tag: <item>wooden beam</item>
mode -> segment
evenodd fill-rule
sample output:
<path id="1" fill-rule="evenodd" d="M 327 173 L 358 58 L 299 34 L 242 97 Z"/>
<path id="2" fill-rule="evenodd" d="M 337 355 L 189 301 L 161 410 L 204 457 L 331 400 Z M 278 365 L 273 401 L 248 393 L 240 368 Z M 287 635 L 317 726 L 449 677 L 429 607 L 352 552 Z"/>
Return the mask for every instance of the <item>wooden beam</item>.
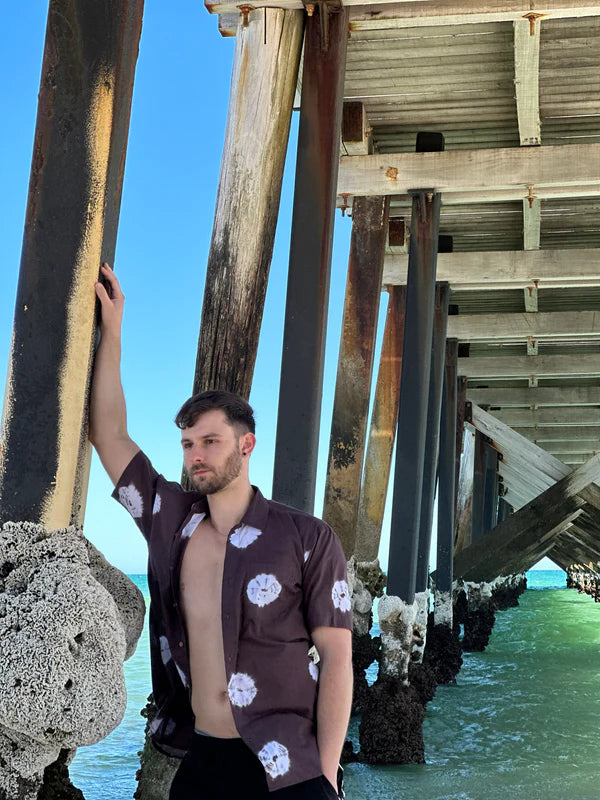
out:
<path id="1" fill-rule="evenodd" d="M 471 379 L 481 379 L 528 378 L 533 375 L 539 378 L 571 376 L 575 377 L 600 376 L 600 354 L 579 355 L 575 357 L 567 355 L 547 356 L 533 356 L 465 357 L 459 358 L 459 375 L 463 375 Z"/>
<path id="2" fill-rule="evenodd" d="M 522 18 L 530 8 L 529 3 L 522 0 L 499 0 L 495 2 L 473 3 L 466 0 L 406 0 L 343 0 L 342 5 L 351 8 L 351 30 L 393 27 L 413 27 L 512 21 Z M 552 19 L 600 15 L 600 6 L 596 0 L 544 0 L 542 13 Z M 235 13 L 240 5 L 233 0 L 205 0 L 206 9 L 212 14 Z M 275 7 L 290 9 L 301 9 L 305 7 L 302 0 L 257 0 L 251 4 L 254 8 Z"/>
<path id="3" fill-rule="evenodd" d="M 536 250 L 540 248 L 541 225 L 541 200 L 538 198 L 525 197 L 522 202 L 523 210 L 523 246 L 524 250 Z M 536 309 L 530 309 L 526 308 L 526 310 L 538 310 Z"/>
<path id="4" fill-rule="evenodd" d="M 577 186 L 585 186 L 589 196 L 600 196 L 600 143 L 559 146 L 561 145 L 527 148 L 497 148 L 419 153 L 399 153 L 341 158 L 338 180 L 338 195 L 366 196 L 371 195 L 407 195 L 413 187 L 426 186 L 444 194 L 445 205 L 454 194 L 462 195 L 463 203 L 470 194 L 471 200 L 492 201 L 512 192 L 517 198 L 528 197 L 528 187 L 534 187 L 536 197 L 544 198 L 549 191 L 554 196 L 570 197 Z"/>
<path id="5" fill-rule="evenodd" d="M 570 406 L 600 405 L 600 387 L 575 386 L 571 387 L 503 388 L 479 389 L 481 388 L 467 388 L 467 399 L 481 406 L 522 407 L 533 408 L 547 406 L 551 407 Z"/>
<path id="6" fill-rule="evenodd" d="M 598 269 L 598 249 L 571 249 L 567 250 L 550 250 L 440 253 L 438 257 L 437 273 L 438 279 L 449 282 L 453 290 L 473 290 L 525 288 L 536 283 L 539 288 L 559 288 L 573 286 L 600 286 L 600 273 Z M 388 254 L 385 258 L 383 284 L 406 284 L 408 256 L 403 254 Z"/>
<path id="7" fill-rule="evenodd" d="M 579 492 L 591 483 L 600 479 L 600 455 L 597 455 L 556 483 L 517 512 L 482 539 L 456 555 L 454 565 L 454 576 L 473 581 L 489 581 L 502 574 L 506 574 L 505 565 L 516 553 L 523 552 L 545 539 L 551 539 L 564 529 L 564 525 L 574 512 L 583 507 L 584 501 L 578 496 Z"/>
<path id="8" fill-rule="evenodd" d="M 592 311 L 486 314 L 462 314 L 449 317 L 448 335 L 465 342 L 519 341 L 525 342 L 529 339 L 553 341 L 575 339 L 600 339 L 600 311 Z"/>
<path id="9" fill-rule="evenodd" d="M 544 447 L 549 443 L 568 442 L 600 442 L 600 412 L 598 418 L 598 426 L 575 426 L 569 425 L 550 427 L 526 427 L 514 428 L 516 432 L 533 442 L 539 444 Z"/>
<path id="10" fill-rule="evenodd" d="M 554 455 L 560 460 L 572 455 L 587 454 L 588 457 L 600 451 L 600 441 L 576 441 L 574 442 L 547 442 L 539 443 L 539 446 L 543 448 L 547 452 Z"/>
<path id="11" fill-rule="evenodd" d="M 513 428 L 523 428 L 528 427 L 533 429 L 537 426 L 551 426 L 564 425 L 568 431 L 568 426 L 595 426 L 600 425 L 600 409 L 595 407 L 565 407 L 561 408 L 540 408 L 536 410 L 520 409 L 489 410 L 496 419 Z"/>
<path id="12" fill-rule="evenodd" d="M 541 23 L 533 18 L 515 20 L 513 24 L 514 36 L 514 50 L 515 86 L 519 132 L 521 145 L 541 145 L 541 126 L 539 108 L 539 65 L 540 33 Z M 538 247 L 539 245 L 539 222 L 538 224 Z"/>
<path id="13" fill-rule="evenodd" d="M 494 2 L 475 3 L 470 0 L 423 0 L 406 4 L 396 3 L 392 0 L 380 0 L 374 4 L 367 0 L 356 0 L 357 8 L 353 7 L 350 14 L 350 30 L 361 30 L 468 24 L 479 24 L 495 22 L 511 22 L 522 18 L 531 9 L 531 4 L 522 0 L 498 0 Z M 574 17 L 594 16 L 600 14 L 600 6 L 596 0 L 545 0 L 541 12 L 551 19 Z M 345 4 L 354 3 L 354 0 L 346 0 Z"/>

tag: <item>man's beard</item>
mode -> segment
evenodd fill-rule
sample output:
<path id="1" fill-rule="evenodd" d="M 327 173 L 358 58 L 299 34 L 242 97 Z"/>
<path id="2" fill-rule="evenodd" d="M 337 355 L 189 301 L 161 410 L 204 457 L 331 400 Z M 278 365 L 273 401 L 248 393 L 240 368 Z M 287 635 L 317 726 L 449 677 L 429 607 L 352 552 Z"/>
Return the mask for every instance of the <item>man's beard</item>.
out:
<path id="1" fill-rule="evenodd" d="M 228 457 L 223 467 L 219 472 L 211 471 L 204 475 L 195 475 L 192 470 L 187 472 L 195 489 L 206 495 L 214 494 L 226 488 L 233 480 L 239 476 L 242 466 L 242 458 L 237 445 Z"/>

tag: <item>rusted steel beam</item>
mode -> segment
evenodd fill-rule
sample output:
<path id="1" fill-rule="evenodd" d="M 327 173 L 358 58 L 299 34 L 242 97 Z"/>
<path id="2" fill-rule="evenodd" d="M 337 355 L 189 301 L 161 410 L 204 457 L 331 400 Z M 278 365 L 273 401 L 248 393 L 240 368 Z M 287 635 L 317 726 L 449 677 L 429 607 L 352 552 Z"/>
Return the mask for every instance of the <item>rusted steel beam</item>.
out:
<path id="1" fill-rule="evenodd" d="M 400 391 L 406 298 L 406 286 L 390 286 L 387 312 L 378 374 L 368 443 L 359 500 L 355 550 L 357 561 L 374 561 L 378 554 L 396 430 Z"/>
<path id="2" fill-rule="evenodd" d="M 313 512 L 321 406 L 326 326 L 337 181 L 348 24 L 348 11 L 341 8 L 331 14 L 324 3 L 306 21 L 302 94 L 299 127 L 293 212 L 275 455 L 273 493 L 275 499 L 309 512 Z"/>
<path id="3" fill-rule="evenodd" d="M 134 78 L 142 20 L 143 0 L 106 0 L 94 4 L 83 0 L 51 0 L 49 7 L 27 209 L 3 419 L 2 462 L 0 481 L 0 520 L 40 522 L 52 529 L 82 523 L 90 454 L 86 433 L 88 388 L 95 324 L 95 283 L 102 260 L 113 262 L 117 230 Z"/>
<path id="4" fill-rule="evenodd" d="M 388 226 L 389 198 L 355 198 L 353 205 L 353 222 L 332 423 L 323 517 L 335 530 L 341 541 L 348 558 L 354 553 L 358 506 L 372 377 L 373 362 L 381 288 L 381 281 Z"/>
<path id="5" fill-rule="evenodd" d="M 452 605 L 453 561 L 455 510 L 455 474 L 457 379 L 457 363 L 458 339 L 447 339 L 445 350 L 445 362 L 440 431 L 439 465 L 436 567 L 434 618 L 435 624 L 444 624 L 452 628 Z"/>
<path id="6" fill-rule="evenodd" d="M 456 451 L 455 474 L 456 503 L 458 499 L 459 480 L 463 447 L 464 433 L 464 427 L 466 414 L 467 392 L 467 379 L 463 376 L 459 376 L 457 383 L 457 412 L 456 435 Z"/>
<path id="7" fill-rule="evenodd" d="M 433 510 L 438 468 L 438 459 L 440 439 L 440 423 L 446 352 L 446 337 L 450 288 L 448 283 L 436 283 L 433 325 L 433 333 L 426 429 L 425 454 L 417 559 L 416 592 L 424 592 L 428 587 L 429 567 L 433 520 Z"/>
<path id="8" fill-rule="evenodd" d="M 396 455 L 387 588 L 389 594 L 398 596 L 407 603 L 413 603 L 415 593 L 417 550 L 420 518 L 426 434 L 427 404 L 430 378 L 436 267 L 441 197 L 438 193 L 426 190 L 415 192 L 413 197 L 404 344 Z"/>
<path id="9" fill-rule="evenodd" d="M 211 242 L 208 260 L 193 390 L 197 392 L 212 388 L 234 391 L 248 398 L 251 388 L 280 200 L 281 187 L 302 43 L 303 12 L 269 8 L 240 14 L 235 47 L 228 117 Z"/>

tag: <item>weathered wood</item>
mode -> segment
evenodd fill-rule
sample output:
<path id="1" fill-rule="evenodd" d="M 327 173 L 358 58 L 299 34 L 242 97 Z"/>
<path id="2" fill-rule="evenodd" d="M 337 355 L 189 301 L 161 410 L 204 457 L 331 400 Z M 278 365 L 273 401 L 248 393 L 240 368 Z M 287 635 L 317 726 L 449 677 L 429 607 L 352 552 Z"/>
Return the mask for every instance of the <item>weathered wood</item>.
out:
<path id="1" fill-rule="evenodd" d="M 539 443 L 539 446 L 548 452 L 555 455 L 560 459 L 565 455 L 585 453 L 591 455 L 596 452 L 600 452 L 600 441 L 577 441 L 575 442 L 547 442 Z"/>
<path id="2" fill-rule="evenodd" d="M 551 538 L 572 514 L 585 504 L 577 494 L 592 482 L 600 479 L 600 456 L 594 456 L 586 463 L 556 483 L 498 526 L 483 539 L 457 554 L 454 563 L 455 576 L 472 581 L 488 581 L 502 574 L 507 574 L 504 566 L 514 555 L 524 551 L 533 544 L 547 537 Z"/>
<path id="3" fill-rule="evenodd" d="M 327 4 L 316 8 L 313 16 L 307 17 L 304 50 L 302 97 L 299 124 L 292 223 L 275 452 L 273 498 L 311 513 L 314 506 L 330 276 L 343 97 L 343 86 L 347 41 L 347 11 L 330 14 Z"/>
<path id="4" fill-rule="evenodd" d="M 585 426 L 567 425 L 551 427 L 528 427 L 514 428 L 516 432 L 533 442 L 545 447 L 547 444 L 565 442 L 571 443 L 580 442 L 584 446 L 588 446 L 583 444 L 589 442 L 600 442 L 600 415 L 599 413 L 598 426 Z"/>
<path id="5" fill-rule="evenodd" d="M 559 288 L 571 286 L 600 286 L 600 276 L 597 267 L 597 251 L 588 249 L 553 250 L 439 253 L 437 279 L 448 281 L 454 290 L 473 290 L 525 288 L 536 283 L 539 288 Z M 385 258 L 383 280 L 384 284 L 406 284 L 408 256 L 400 254 L 389 255 Z"/>
<path id="6" fill-rule="evenodd" d="M 573 187 L 578 184 L 586 186 L 590 196 L 600 195 L 600 144 L 580 144 L 565 146 L 548 146 L 529 148 L 505 148 L 419 153 L 400 153 L 346 157 L 341 157 L 337 193 L 358 196 L 395 194 L 407 195 L 414 186 L 427 186 L 444 193 L 444 202 L 449 201 L 454 193 L 469 193 L 474 199 L 487 200 L 503 197 L 502 192 L 518 190 L 516 196 L 523 199 L 527 194 L 523 187 L 535 184 L 537 197 L 547 196 L 547 190 L 554 187 L 553 196 L 573 196 Z"/>
<path id="7" fill-rule="evenodd" d="M 482 538 L 484 531 L 484 513 L 485 491 L 486 469 L 486 437 L 480 430 L 476 430 L 475 435 L 473 473 L 472 511 L 471 520 L 471 534 L 464 544 L 470 544 Z"/>
<path id="8" fill-rule="evenodd" d="M 458 552 L 468 546 L 471 541 L 471 527 L 473 495 L 474 452 L 475 432 L 471 425 L 464 425 L 464 437 L 462 445 L 462 457 L 460 461 L 460 469 L 458 477 L 455 535 L 455 544 L 454 553 Z"/>
<path id="9" fill-rule="evenodd" d="M 245 25 L 243 15 L 239 16 L 231 86 L 229 111 L 207 270 L 193 391 L 197 392 L 212 388 L 230 390 L 247 397 L 250 393 L 278 212 L 284 164 L 289 134 L 292 106 L 302 42 L 303 13 L 268 8 L 264 11 L 250 11 Z"/>
<path id="10" fill-rule="evenodd" d="M 541 200 L 537 197 L 532 200 L 524 198 L 522 202 L 523 206 L 523 247 L 525 251 L 539 249 L 540 245 L 541 227 Z M 537 312 L 537 308 L 531 309 L 526 307 L 527 311 L 533 310 Z"/>
<path id="11" fill-rule="evenodd" d="M 94 286 L 101 262 L 114 260 L 134 77 L 142 20 L 143 0 L 92 4 L 80 1 L 50 0 L 25 227 L 3 419 L 0 489 L 0 520 L 41 522 L 50 530 L 83 522 L 90 452 L 87 440 L 87 404 L 96 308 Z"/>
<path id="12" fill-rule="evenodd" d="M 456 492 L 455 505 L 458 506 L 459 479 L 461 466 L 461 459 L 463 451 L 465 424 L 467 410 L 467 379 L 457 375 L 457 398 L 456 407 L 457 411 L 456 434 L 455 467 L 455 486 Z M 457 349 L 457 359 L 458 357 L 458 347 Z"/>
<path id="13" fill-rule="evenodd" d="M 528 8 L 521 0 L 504 0 L 500 2 L 474 3 L 451 0 L 422 0 L 418 2 L 411 0 L 344 0 L 343 5 L 352 9 L 351 20 L 351 30 L 432 25 L 446 25 L 511 21 L 521 18 Z M 543 12 L 554 19 L 600 15 L 600 7 L 595 0 L 544 0 Z M 240 6 L 233 0 L 205 0 L 206 9 L 212 14 L 235 13 Z M 304 9 L 303 0 L 258 0 L 252 4 L 254 8 L 270 7 L 274 6 L 287 9 Z"/>
<path id="14" fill-rule="evenodd" d="M 381 278 L 388 223 L 389 198 L 357 198 L 353 210 L 353 221 L 333 413 L 323 516 L 339 536 L 348 559 L 354 553 L 356 537 L 357 517 L 372 376 L 373 362 L 380 296 Z"/>
<path id="15" fill-rule="evenodd" d="M 600 376 L 600 354 L 579 355 L 575 358 L 569 355 L 541 356 L 479 357 L 459 358 L 459 375 L 463 375 L 469 378 L 528 378 L 533 375 L 539 378 L 545 377 L 580 376 Z"/>
<path id="16" fill-rule="evenodd" d="M 389 298 L 367 450 L 359 500 L 355 553 L 357 561 L 374 561 L 378 553 L 396 431 L 400 391 L 406 298 L 406 287 L 394 287 L 389 288 Z"/>
<path id="17" fill-rule="evenodd" d="M 595 340 L 600 338 L 600 312 L 594 310 L 584 311 L 561 312 L 468 314 L 462 314 L 449 318 L 448 333 L 461 341 L 476 342 L 513 341 L 526 341 L 530 337 L 536 340 Z"/>
<path id="18" fill-rule="evenodd" d="M 547 406 L 571 406 L 600 405 L 600 387 L 592 386 L 565 386 L 553 387 L 519 388 L 493 388 L 489 389 L 467 388 L 467 398 L 480 406 L 490 406 L 506 408 L 511 407 L 526 407 L 531 408 Z"/>
<path id="19" fill-rule="evenodd" d="M 353 8 L 350 17 L 350 30 L 373 30 L 381 28 L 409 28 L 415 26 L 440 25 L 458 25 L 468 23 L 483 24 L 493 22 L 508 22 L 520 19 L 532 7 L 521 0 L 500 0 L 496 2 L 474 3 L 470 0 L 422 0 L 406 4 L 379 0 L 373 5 L 370 0 L 357 0 L 356 4 L 359 8 Z M 542 11 L 552 19 L 573 17 L 594 16 L 600 14 L 600 7 L 595 0 L 545 0 Z M 296 0 L 284 0 L 284 2 L 296 2 Z M 347 5 L 355 0 L 346 0 Z"/>
<path id="20" fill-rule="evenodd" d="M 541 24 L 539 20 L 520 19 L 514 21 L 514 48 L 515 86 L 519 132 L 521 145 L 541 145 L 541 126 L 539 108 L 539 66 L 540 32 Z M 527 244 L 527 226 L 525 226 L 525 249 L 530 249 Z M 538 244 L 531 247 L 539 247 L 539 220 L 538 218 L 537 240 Z"/>
<path id="21" fill-rule="evenodd" d="M 498 420 L 513 428 L 544 426 L 595 426 L 600 425 L 600 408 L 595 407 L 575 406 L 559 407 L 538 408 L 534 410 L 515 408 L 504 408 L 500 410 L 490 409 L 490 413 Z"/>

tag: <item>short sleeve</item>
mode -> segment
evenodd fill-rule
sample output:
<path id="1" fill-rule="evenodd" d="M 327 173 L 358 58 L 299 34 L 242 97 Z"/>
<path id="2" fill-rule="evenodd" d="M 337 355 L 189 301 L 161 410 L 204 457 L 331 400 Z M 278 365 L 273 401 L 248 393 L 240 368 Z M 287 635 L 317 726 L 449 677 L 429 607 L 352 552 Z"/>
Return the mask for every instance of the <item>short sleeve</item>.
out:
<path id="1" fill-rule="evenodd" d="M 307 626 L 310 632 L 320 626 L 352 629 L 351 599 L 348 588 L 346 559 L 340 542 L 334 532 L 322 522 L 310 549 L 306 551 L 303 578 L 303 601 Z"/>
<path id="2" fill-rule="evenodd" d="M 146 539 L 149 539 L 152 526 L 152 520 L 153 514 L 160 510 L 160 497 L 157 493 L 157 484 L 159 476 L 146 455 L 140 450 L 133 458 L 124 471 L 116 485 L 112 495 L 130 514 Z"/>

